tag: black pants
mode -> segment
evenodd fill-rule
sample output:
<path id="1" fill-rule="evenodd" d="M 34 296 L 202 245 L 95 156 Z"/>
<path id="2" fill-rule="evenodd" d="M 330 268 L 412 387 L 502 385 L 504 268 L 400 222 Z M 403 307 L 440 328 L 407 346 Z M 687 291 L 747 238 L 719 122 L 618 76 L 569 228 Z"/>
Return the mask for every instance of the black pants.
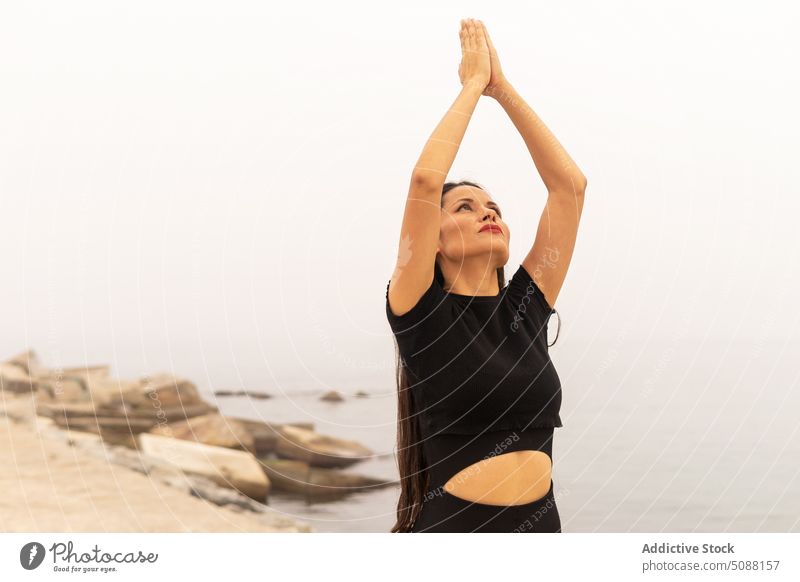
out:
<path id="1" fill-rule="evenodd" d="M 561 533 L 561 524 L 553 493 L 553 482 L 551 478 L 549 491 L 543 498 L 526 504 L 501 506 L 468 501 L 441 490 L 440 494 L 426 500 L 420 514 L 411 529 L 411 533 Z"/>

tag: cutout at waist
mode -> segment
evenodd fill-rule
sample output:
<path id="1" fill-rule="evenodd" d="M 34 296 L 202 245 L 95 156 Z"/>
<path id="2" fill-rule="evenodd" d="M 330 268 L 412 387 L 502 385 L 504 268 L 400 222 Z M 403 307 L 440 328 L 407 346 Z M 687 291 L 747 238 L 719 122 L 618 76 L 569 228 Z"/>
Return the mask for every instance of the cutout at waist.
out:
<path id="1" fill-rule="evenodd" d="M 491 431 L 475 435 L 449 434 L 439 434 L 423 440 L 424 461 L 428 475 L 428 493 L 434 495 L 445 490 L 444 486 L 450 479 L 468 468 L 476 472 L 480 471 L 480 467 L 489 465 L 508 466 L 506 461 L 521 462 L 529 457 L 520 455 L 508 457 L 496 463 L 486 464 L 481 461 L 495 458 L 506 453 L 521 451 L 540 451 L 546 454 L 552 466 L 552 443 L 554 431 L 554 427 L 514 429 Z M 529 471 L 538 471 L 532 465 L 542 465 L 541 460 L 531 459 Z M 470 477 L 464 472 L 459 477 Z M 470 467 L 478 462 L 477 467 Z"/>

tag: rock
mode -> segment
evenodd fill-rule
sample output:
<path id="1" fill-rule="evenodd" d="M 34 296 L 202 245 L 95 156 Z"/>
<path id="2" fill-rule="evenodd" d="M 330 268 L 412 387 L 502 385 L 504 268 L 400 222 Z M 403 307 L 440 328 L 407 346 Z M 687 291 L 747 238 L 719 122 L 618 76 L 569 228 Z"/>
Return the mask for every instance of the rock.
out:
<path id="1" fill-rule="evenodd" d="M 52 419 L 58 427 L 76 430 L 82 430 L 92 432 L 97 432 L 101 429 L 106 429 L 117 432 L 123 432 L 136 434 L 148 431 L 151 427 L 151 423 L 146 420 L 132 418 L 92 416 L 70 418 L 66 416 L 55 415 Z"/>
<path id="2" fill-rule="evenodd" d="M 309 524 L 295 521 L 290 517 L 284 515 L 264 504 L 254 500 L 232 489 L 221 487 L 209 479 L 196 475 L 184 475 L 183 477 L 165 476 L 164 482 L 171 485 L 184 488 L 190 494 L 215 504 L 226 507 L 232 510 L 242 512 L 252 512 L 257 515 L 259 519 L 271 527 L 286 532 L 303 532 L 308 533 L 314 531 Z"/>
<path id="3" fill-rule="evenodd" d="M 151 430 L 153 434 L 193 441 L 211 445 L 248 451 L 253 454 L 257 453 L 253 434 L 245 428 L 244 424 L 235 419 L 223 416 L 217 412 L 194 417 L 180 422 L 158 425 Z"/>
<path id="4" fill-rule="evenodd" d="M 161 373 L 141 377 L 137 380 L 125 380 L 93 378 L 90 387 L 92 394 L 103 399 L 103 404 L 114 405 L 124 405 L 128 408 L 144 409 L 185 407 L 203 402 L 195 385 L 187 379 L 178 377 L 167 373 Z"/>
<path id="5" fill-rule="evenodd" d="M 109 377 L 104 367 L 96 367 L 85 371 L 65 372 L 57 375 L 51 372 L 38 379 L 37 392 L 42 400 L 78 402 L 76 401 L 91 401 L 96 408 L 135 410 L 174 409 L 189 409 L 198 405 L 210 406 L 202 400 L 195 386 L 191 381 L 166 374 L 145 376 L 137 380 L 120 379 Z"/>
<path id="6" fill-rule="evenodd" d="M 35 393 L 37 405 L 44 402 L 60 402 L 71 403 L 84 401 L 89 402 L 92 400 L 88 385 L 88 377 L 78 374 L 73 375 L 47 375 L 38 377 L 35 382 Z"/>
<path id="7" fill-rule="evenodd" d="M 335 498 L 356 492 L 367 491 L 386 486 L 394 486 L 396 482 L 383 480 L 334 469 L 328 469 L 313 467 L 306 463 L 301 461 L 278 459 L 260 459 L 265 471 L 270 479 L 274 490 L 296 493 L 300 493 L 320 498 Z"/>
<path id="8" fill-rule="evenodd" d="M 245 394 L 251 398 L 260 399 L 267 399 L 272 397 L 270 394 L 261 392 L 257 392 L 247 391 Z"/>
<path id="9" fill-rule="evenodd" d="M 120 417 L 109 417 L 89 415 L 81 416 L 71 416 L 57 413 L 52 416 L 52 420 L 57 427 L 69 430 L 71 434 L 76 434 L 78 430 L 97 435 L 105 442 L 136 449 L 135 435 L 148 430 L 152 427 L 152 422 L 140 419 Z"/>
<path id="10" fill-rule="evenodd" d="M 285 531 L 309 532 L 314 531 L 309 524 L 298 522 L 247 496 L 234 489 L 219 486 L 208 478 L 199 475 L 187 474 L 166 461 L 145 455 L 133 450 L 115 446 L 107 446 L 88 433 L 70 433 L 59 430 L 56 432 L 70 435 L 68 442 L 74 446 L 90 453 L 110 463 L 128 468 L 148 476 L 153 479 L 176 488 L 186 493 L 230 509 L 252 512 L 253 516 L 276 530 Z"/>
<path id="11" fill-rule="evenodd" d="M 35 375 L 36 380 L 54 380 L 60 377 L 69 377 L 78 376 L 83 378 L 94 377 L 101 378 L 108 377 L 110 373 L 110 369 L 108 365 L 96 365 L 92 366 L 86 366 L 62 368 L 58 368 L 46 369 Z"/>
<path id="12" fill-rule="evenodd" d="M 88 368 L 71 368 L 60 371 L 49 371 L 36 379 L 36 399 L 37 413 L 46 416 L 57 414 L 69 416 L 90 415 L 93 408 L 98 416 L 118 416 L 151 422 L 151 427 L 184 421 L 189 418 L 218 411 L 216 407 L 203 401 L 195 385 L 187 379 L 164 373 L 146 376 L 136 380 L 128 380 L 109 377 L 107 366 L 96 366 Z M 80 404 L 90 408 L 81 409 Z"/>
<path id="13" fill-rule="evenodd" d="M 356 397 L 360 398 L 364 398 L 369 397 L 369 396 L 368 392 L 362 390 L 358 390 L 355 394 Z"/>
<path id="14" fill-rule="evenodd" d="M 256 392 L 244 390 L 219 390 L 214 392 L 214 395 L 219 397 L 246 396 L 251 398 L 260 399 L 265 399 L 273 397 L 266 393 Z"/>
<path id="15" fill-rule="evenodd" d="M 339 392 L 332 390 L 327 392 L 320 397 L 320 400 L 334 402 L 340 402 L 345 400 L 343 396 Z"/>
<path id="16" fill-rule="evenodd" d="M 97 379 L 109 379 L 109 366 L 93 366 L 83 368 L 77 367 L 61 369 L 52 369 L 36 376 L 37 398 L 61 401 L 70 401 L 91 400 L 92 398 L 89 388 L 90 381 Z"/>
<path id="17" fill-rule="evenodd" d="M 237 417 L 227 417 L 241 424 L 248 433 L 252 436 L 254 443 L 256 456 L 263 456 L 271 452 L 274 452 L 280 435 L 279 429 L 285 425 L 254 420 Z M 296 423 L 289 423 L 288 426 L 293 426 L 309 430 L 313 430 L 314 426 L 312 422 L 300 422 Z"/>
<path id="18" fill-rule="evenodd" d="M 24 371 L 26 375 L 32 378 L 46 371 L 46 368 L 40 364 L 37 356 L 32 348 L 7 360 L 6 363 L 18 366 Z"/>
<path id="19" fill-rule="evenodd" d="M 215 407 L 203 402 L 183 407 L 174 407 L 163 409 L 151 408 L 138 409 L 132 408 L 128 409 L 123 405 L 100 404 L 95 407 L 91 401 L 77 402 L 63 401 L 54 401 L 45 396 L 43 400 L 37 390 L 36 407 L 36 413 L 41 416 L 58 419 L 61 425 L 68 425 L 78 429 L 85 420 L 99 417 L 120 419 L 124 421 L 121 426 L 127 425 L 138 427 L 133 433 L 147 431 L 171 421 L 177 422 L 184 421 L 188 418 L 216 411 Z M 110 428 L 115 425 L 116 421 L 110 421 L 105 425 Z"/>
<path id="20" fill-rule="evenodd" d="M 127 409 L 124 413 L 131 417 L 152 419 L 156 424 L 167 424 L 171 422 L 176 422 L 217 411 L 218 409 L 214 406 L 204 402 L 199 402 L 191 405 L 160 408 Z"/>
<path id="21" fill-rule="evenodd" d="M 190 475 L 183 478 L 188 481 L 187 485 L 191 494 L 220 506 L 227 506 L 234 509 L 259 512 L 264 512 L 267 506 L 233 489 L 222 487 L 207 478 L 196 475 Z"/>
<path id="22" fill-rule="evenodd" d="M 274 451 L 278 438 L 278 429 L 280 425 L 274 425 L 269 423 L 239 418 L 234 418 L 249 434 L 253 441 L 255 451 L 254 454 L 260 456 L 268 453 Z"/>
<path id="23" fill-rule="evenodd" d="M 310 466 L 307 462 L 283 459 L 267 459 L 259 458 L 259 461 L 268 477 L 274 490 L 295 493 L 306 493 L 310 488 L 309 480 Z"/>
<path id="24" fill-rule="evenodd" d="M 214 395 L 220 397 L 242 396 L 246 394 L 243 390 L 236 391 L 230 390 L 218 390 L 213 392 Z"/>
<path id="25" fill-rule="evenodd" d="M 251 453 L 147 433 L 140 433 L 138 437 L 140 451 L 144 454 L 166 461 L 186 473 L 205 477 L 222 486 L 235 489 L 258 501 L 264 501 L 269 491 L 269 480 L 260 463 Z"/>
<path id="26" fill-rule="evenodd" d="M 60 370 L 61 373 L 69 375 L 81 375 L 99 377 L 108 377 L 110 374 L 110 365 L 94 365 L 92 366 L 68 367 Z"/>
<path id="27" fill-rule="evenodd" d="M 276 447 L 276 453 L 282 457 L 306 462 L 312 465 L 322 467 L 343 467 L 348 466 L 372 456 L 373 452 L 366 447 L 355 441 L 347 440 L 319 434 L 311 430 L 289 425 L 281 425 L 280 434 Z"/>
<path id="28" fill-rule="evenodd" d="M 243 419 L 239 419 L 253 436 L 256 442 L 257 455 L 262 456 L 266 453 L 275 452 L 278 441 L 281 437 L 280 429 L 284 426 L 292 426 L 309 430 L 313 430 L 314 426 L 312 422 L 302 422 L 287 424 L 270 423 Z"/>
<path id="29" fill-rule="evenodd" d="M 36 408 L 37 415 L 50 418 L 58 417 L 71 418 L 93 417 L 97 415 L 98 411 L 91 402 L 53 402 L 46 399 L 44 400 L 39 399 L 37 393 Z"/>
<path id="30" fill-rule="evenodd" d="M 84 400 L 89 398 L 87 383 L 88 377 L 108 377 L 109 367 L 104 365 L 48 369 L 40 364 L 34 351 L 30 350 L 12 358 L 0 365 L 0 382 L 6 375 L 9 381 L 14 380 L 13 392 L 36 391 L 38 399 L 61 400 Z"/>
<path id="31" fill-rule="evenodd" d="M 7 363 L 2 363 L 0 366 L 0 391 L 12 393 L 22 393 L 34 391 L 35 382 L 28 374 L 24 368 L 15 364 Z"/>
<path id="32" fill-rule="evenodd" d="M 102 445 L 102 438 L 97 434 L 87 432 L 75 431 L 67 431 L 68 436 L 67 441 L 71 446 L 79 448 L 98 447 Z"/>

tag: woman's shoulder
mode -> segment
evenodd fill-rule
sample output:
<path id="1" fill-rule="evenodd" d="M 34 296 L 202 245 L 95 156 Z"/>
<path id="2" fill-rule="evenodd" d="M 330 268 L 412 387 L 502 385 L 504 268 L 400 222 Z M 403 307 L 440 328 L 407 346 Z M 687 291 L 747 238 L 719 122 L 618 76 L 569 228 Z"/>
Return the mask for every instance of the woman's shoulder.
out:
<path id="1" fill-rule="evenodd" d="M 543 293 L 530 274 L 521 263 L 520 263 L 507 285 L 506 300 L 517 306 L 518 311 L 525 313 L 532 309 L 540 319 L 548 319 L 556 311 L 548 303 Z"/>
<path id="2" fill-rule="evenodd" d="M 436 316 L 437 313 L 441 313 L 448 298 L 435 274 L 431 283 L 422 295 L 410 309 L 402 313 L 398 314 L 393 311 L 389 298 L 389 291 L 391 283 L 391 279 L 387 282 L 386 291 L 386 299 L 385 303 L 386 315 L 391 327 L 395 333 L 405 333 Z"/>

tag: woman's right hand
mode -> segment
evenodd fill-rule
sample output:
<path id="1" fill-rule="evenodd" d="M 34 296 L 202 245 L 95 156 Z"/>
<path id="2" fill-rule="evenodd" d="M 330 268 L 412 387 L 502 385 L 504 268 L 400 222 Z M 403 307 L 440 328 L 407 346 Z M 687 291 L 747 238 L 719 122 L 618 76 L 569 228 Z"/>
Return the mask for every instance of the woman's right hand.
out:
<path id="1" fill-rule="evenodd" d="M 474 84 L 482 91 L 487 87 L 491 77 L 491 65 L 489 48 L 481 26 L 474 19 L 461 19 L 460 39 L 462 50 L 462 58 L 459 68 L 459 75 L 462 85 Z"/>

